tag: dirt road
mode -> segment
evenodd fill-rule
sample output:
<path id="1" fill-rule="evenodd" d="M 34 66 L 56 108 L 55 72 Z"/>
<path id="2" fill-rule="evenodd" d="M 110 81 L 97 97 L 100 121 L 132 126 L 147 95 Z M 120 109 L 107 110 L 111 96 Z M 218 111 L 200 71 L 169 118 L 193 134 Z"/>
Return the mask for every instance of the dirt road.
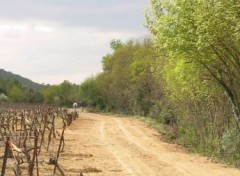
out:
<path id="1" fill-rule="evenodd" d="M 80 117 L 65 131 L 65 141 L 66 143 L 65 152 L 60 155 L 60 164 L 69 175 L 79 175 L 80 171 L 85 176 L 167 176 L 240 176 L 240 170 L 232 168 L 228 168 L 221 164 L 212 163 L 205 158 L 194 154 L 187 153 L 178 146 L 161 141 L 160 136 L 156 131 L 147 127 L 147 125 L 135 119 L 123 118 L 88 113 L 80 113 Z"/>

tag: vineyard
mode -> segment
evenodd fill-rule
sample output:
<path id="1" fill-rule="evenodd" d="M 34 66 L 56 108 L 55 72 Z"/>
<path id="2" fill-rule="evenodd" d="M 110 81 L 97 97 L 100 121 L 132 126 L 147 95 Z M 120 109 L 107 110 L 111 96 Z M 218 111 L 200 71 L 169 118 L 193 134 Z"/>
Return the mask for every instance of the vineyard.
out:
<path id="1" fill-rule="evenodd" d="M 51 175 L 66 175 L 63 168 L 58 162 L 61 157 L 61 152 L 63 152 L 65 143 L 64 140 L 64 131 L 67 125 L 68 126 L 78 117 L 78 113 L 73 111 L 68 111 L 67 109 L 43 105 L 18 104 L 0 103 L 0 138 L 1 176 L 10 175 L 16 176 Z"/>

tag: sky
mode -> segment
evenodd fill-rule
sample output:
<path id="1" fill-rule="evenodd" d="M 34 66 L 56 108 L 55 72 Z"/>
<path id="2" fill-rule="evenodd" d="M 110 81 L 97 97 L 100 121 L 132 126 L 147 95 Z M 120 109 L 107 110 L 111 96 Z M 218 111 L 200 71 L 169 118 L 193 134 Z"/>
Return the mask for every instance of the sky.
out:
<path id="1" fill-rule="evenodd" d="M 89 77 L 94 76 L 102 71 L 102 67 L 101 63 L 102 57 L 111 52 L 109 42 L 114 39 L 119 39 L 124 42 L 130 39 L 145 37 L 149 33 L 144 26 L 144 16 L 145 10 L 149 5 L 149 0 L 0 0 L 0 68 L 30 79 L 35 82 L 42 84 L 61 84 L 65 79 L 73 83 L 79 84 Z"/>

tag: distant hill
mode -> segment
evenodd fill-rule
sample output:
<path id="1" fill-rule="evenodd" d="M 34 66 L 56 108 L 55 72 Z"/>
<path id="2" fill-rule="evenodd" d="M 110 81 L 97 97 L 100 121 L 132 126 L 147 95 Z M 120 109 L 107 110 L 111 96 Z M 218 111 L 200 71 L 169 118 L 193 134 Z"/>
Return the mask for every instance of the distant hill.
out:
<path id="1" fill-rule="evenodd" d="M 27 78 L 25 78 L 19 75 L 3 70 L 5 69 L 0 69 L 0 79 L 5 80 L 14 80 L 14 79 L 20 82 L 23 87 L 30 88 L 34 90 L 34 91 L 38 91 L 43 87 L 45 86 L 38 83 L 36 83 Z"/>

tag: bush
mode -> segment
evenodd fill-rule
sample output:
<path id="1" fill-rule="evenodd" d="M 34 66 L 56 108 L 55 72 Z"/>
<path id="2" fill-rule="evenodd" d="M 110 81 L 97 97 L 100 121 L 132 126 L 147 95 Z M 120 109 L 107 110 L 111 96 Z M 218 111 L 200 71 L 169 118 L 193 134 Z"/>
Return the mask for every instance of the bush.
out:
<path id="1" fill-rule="evenodd" d="M 1 93 L 0 96 L 0 101 L 8 101 L 8 97 L 3 93 Z"/>
<path id="2" fill-rule="evenodd" d="M 149 116 L 154 119 L 161 123 L 169 125 L 170 123 L 171 125 L 177 122 L 176 119 L 176 118 L 173 111 L 167 103 L 163 101 L 159 101 L 157 102 L 153 105 L 153 106 L 150 111 Z"/>
<path id="3" fill-rule="evenodd" d="M 225 132 L 224 133 L 222 137 L 222 149 L 224 153 L 225 156 L 229 156 L 232 157 L 230 156 L 240 157 L 239 149 L 240 145 L 240 139 L 238 130 L 235 128 L 231 129 L 230 129 Z"/>

